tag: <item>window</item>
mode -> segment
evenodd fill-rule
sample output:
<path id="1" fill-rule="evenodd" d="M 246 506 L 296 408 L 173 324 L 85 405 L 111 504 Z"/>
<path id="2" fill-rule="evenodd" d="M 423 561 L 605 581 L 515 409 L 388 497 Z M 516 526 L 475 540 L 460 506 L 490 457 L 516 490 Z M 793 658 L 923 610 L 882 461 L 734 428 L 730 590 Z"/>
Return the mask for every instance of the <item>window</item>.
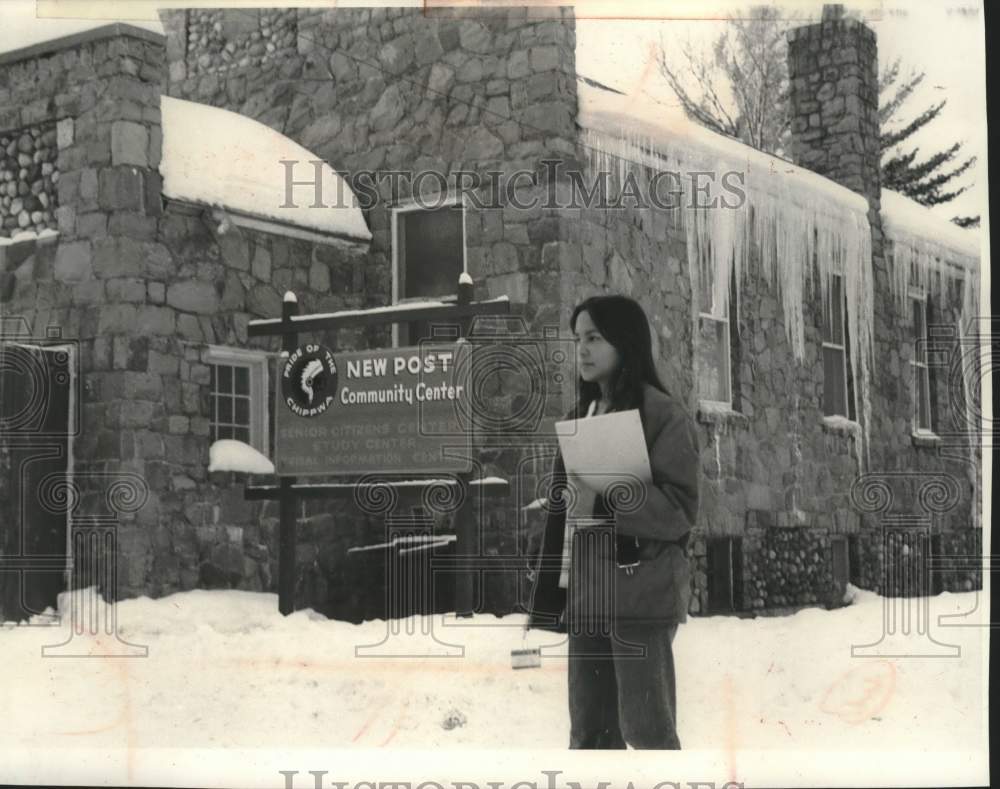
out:
<path id="1" fill-rule="evenodd" d="M 914 402 L 913 431 L 917 433 L 933 433 L 933 427 L 931 415 L 930 386 L 930 378 L 927 360 L 927 316 L 928 308 L 926 294 L 911 293 L 911 309 L 914 349 L 911 361 L 911 377 Z"/>
<path id="2" fill-rule="evenodd" d="M 735 287 L 735 269 L 730 275 L 730 299 L 719 298 L 715 292 L 715 273 L 710 265 L 701 268 L 701 286 L 699 298 L 698 379 L 698 400 L 722 403 L 731 406 L 733 400 L 731 382 L 731 349 L 732 334 L 729 317 L 729 302 L 733 300 Z"/>
<path id="3" fill-rule="evenodd" d="M 824 373 L 823 407 L 825 416 L 843 416 L 852 420 L 856 419 L 854 395 L 850 371 L 849 345 L 846 327 L 846 297 L 843 286 L 843 276 L 839 274 L 831 274 L 828 282 L 827 295 L 822 308 L 822 345 Z"/>
<path id="4" fill-rule="evenodd" d="M 210 346 L 203 358 L 210 368 L 210 437 L 213 442 L 220 439 L 232 439 L 241 441 L 253 447 L 265 455 L 269 455 L 269 413 L 267 391 L 267 355 L 261 352 L 215 346 Z"/>
<path id="5" fill-rule="evenodd" d="M 464 208 L 459 198 L 452 198 L 442 207 L 426 208 L 414 204 L 397 207 L 392 213 L 393 253 L 393 303 L 410 299 L 455 297 L 460 274 L 465 270 Z M 431 336 L 431 328 L 425 321 L 416 321 L 393 329 L 393 345 L 415 345 L 423 338 Z"/>

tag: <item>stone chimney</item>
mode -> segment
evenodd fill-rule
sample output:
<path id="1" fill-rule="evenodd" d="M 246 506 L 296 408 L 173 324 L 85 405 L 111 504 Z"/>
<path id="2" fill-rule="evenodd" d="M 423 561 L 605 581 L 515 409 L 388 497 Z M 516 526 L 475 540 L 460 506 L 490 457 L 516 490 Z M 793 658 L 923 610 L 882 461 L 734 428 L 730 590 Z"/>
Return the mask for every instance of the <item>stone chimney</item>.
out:
<path id="1" fill-rule="evenodd" d="M 788 58 L 790 86 L 791 153 L 795 162 L 867 197 L 874 238 L 880 200 L 877 45 L 875 33 L 859 20 L 845 17 L 843 4 L 824 4 L 821 22 L 790 30 Z"/>
<path id="2" fill-rule="evenodd" d="M 821 21 L 788 32 L 789 52 L 791 151 L 795 162 L 866 197 L 871 240 L 874 311 L 872 332 L 874 359 L 888 359 L 899 350 L 901 337 L 906 336 L 908 316 L 898 311 L 893 299 L 880 210 L 881 204 L 877 43 L 875 33 L 858 19 L 845 17 L 843 5 L 824 5 Z M 884 467 L 909 451 L 909 431 L 900 428 L 899 412 L 907 401 L 889 365 L 873 369 L 869 400 L 872 418 L 869 430 L 873 467 Z"/>

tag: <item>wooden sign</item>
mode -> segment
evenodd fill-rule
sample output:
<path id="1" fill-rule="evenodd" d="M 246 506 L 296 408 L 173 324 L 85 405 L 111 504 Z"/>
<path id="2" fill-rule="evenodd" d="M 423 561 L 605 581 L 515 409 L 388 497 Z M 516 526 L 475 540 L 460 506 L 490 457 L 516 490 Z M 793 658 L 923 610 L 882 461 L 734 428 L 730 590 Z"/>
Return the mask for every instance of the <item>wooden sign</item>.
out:
<path id="1" fill-rule="evenodd" d="M 275 467 L 278 475 L 337 475 L 373 472 L 402 473 L 462 472 L 471 470 L 470 399 L 468 380 L 470 346 L 460 343 L 339 353 L 319 344 L 308 342 L 277 361 Z"/>

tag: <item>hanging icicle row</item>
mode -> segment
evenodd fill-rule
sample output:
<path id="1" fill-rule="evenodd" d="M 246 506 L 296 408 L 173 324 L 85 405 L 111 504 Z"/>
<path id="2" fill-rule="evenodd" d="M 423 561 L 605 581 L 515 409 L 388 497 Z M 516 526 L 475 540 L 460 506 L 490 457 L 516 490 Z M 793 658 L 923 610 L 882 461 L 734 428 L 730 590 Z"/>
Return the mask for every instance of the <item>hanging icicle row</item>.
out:
<path id="1" fill-rule="evenodd" d="M 740 284 L 748 277 L 751 242 L 760 250 L 760 270 L 767 284 L 778 292 L 787 339 L 797 361 L 806 355 L 804 307 L 807 295 L 818 291 L 825 304 L 830 274 L 842 274 L 845 285 L 851 368 L 861 402 L 863 439 L 867 459 L 872 353 L 873 293 L 870 232 L 865 199 L 831 183 L 817 192 L 814 173 L 803 179 L 800 168 L 763 170 L 738 153 L 746 147 L 734 142 L 735 152 L 730 160 L 713 152 L 682 149 L 663 151 L 664 144 L 636 136 L 623 127 L 615 135 L 586 129 L 581 136 L 593 172 L 618 172 L 618 185 L 624 184 L 623 168 L 632 170 L 640 189 L 649 186 L 648 170 L 680 173 L 684 221 L 693 302 L 694 342 L 698 342 L 697 319 L 704 285 L 711 283 L 711 313 L 721 316 L 731 306 L 738 322 L 740 304 L 729 305 L 729 283 L 732 272 Z M 694 183 L 686 174 L 697 172 L 721 173 L 744 172 L 745 205 L 733 208 L 697 207 Z M 818 270 L 818 283 L 814 279 L 814 268 Z"/>

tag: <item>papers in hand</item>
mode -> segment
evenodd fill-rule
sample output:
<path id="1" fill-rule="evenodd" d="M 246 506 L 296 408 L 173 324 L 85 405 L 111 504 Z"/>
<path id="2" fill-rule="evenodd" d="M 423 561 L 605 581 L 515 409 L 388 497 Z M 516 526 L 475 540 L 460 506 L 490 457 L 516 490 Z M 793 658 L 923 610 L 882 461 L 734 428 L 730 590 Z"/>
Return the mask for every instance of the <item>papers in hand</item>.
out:
<path id="1" fill-rule="evenodd" d="M 581 419 L 561 421 L 554 423 L 567 472 L 593 491 L 602 492 L 613 482 L 638 480 L 647 483 L 652 481 L 651 471 L 640 417 L 637 409 Z"/>

